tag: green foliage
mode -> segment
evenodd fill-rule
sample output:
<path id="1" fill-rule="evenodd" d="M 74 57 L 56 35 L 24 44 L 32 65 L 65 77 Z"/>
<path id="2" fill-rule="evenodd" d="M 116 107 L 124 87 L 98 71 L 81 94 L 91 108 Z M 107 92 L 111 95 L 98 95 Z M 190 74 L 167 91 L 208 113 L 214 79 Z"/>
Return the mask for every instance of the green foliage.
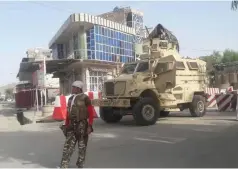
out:
<path id="1" fill-rule="evenodd" d="M 214 64 L 225 63 L 231 63 L 237 61 L 238 61 L 238 52 L 233 50 L 227 49 L 222 53 L 218 53 L 220 52 L 214 51 L 211 55 L 205 56 L 201 56 L 200 59 L 205 61 L 207 64 L 207 74 L 208 74 L 211 87 L 215 84 L 215 73 L 216 71 L 213 66 Z"/>
<path id="2" fill-rule="evenodd" d="M 222 59 L 223 56 L 219 53 L 219 52 L 215 51 L 210 55 L 206 56 L 202 56 L 199 58 L 207 63 L 207 71 L 212 71 L 213 69 L 213 64 L 221 63 Z"/>
<path id="3" fill-rule="evenodd" d="M 223 53 L 222 61 L 220 62 L 224 63 L 238 61 L 238 52 L 235 52 L 237 51 L 227 49 L 227 51 L 226 49 Z"/>
<path id="4" fill-rule="evenodd" d="M 227 49 L 222 53 L 218 53 L 220 52 L 214 51 L 211 55 L 205 56 L 201 56 L 200 59 L 205 61 L 206 63 L 207 61 L 207 70 L 212 70 L 213 68 L 212 64 L 226 63 L 231 62 L 238 61 L 238 51 L 230 50 L 231 49 Z"/>

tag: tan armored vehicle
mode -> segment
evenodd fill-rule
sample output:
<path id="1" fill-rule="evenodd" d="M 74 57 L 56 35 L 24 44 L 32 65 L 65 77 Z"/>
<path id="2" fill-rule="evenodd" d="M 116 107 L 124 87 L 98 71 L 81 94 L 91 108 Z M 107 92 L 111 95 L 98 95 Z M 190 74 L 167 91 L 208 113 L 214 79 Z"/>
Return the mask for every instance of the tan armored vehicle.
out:
<path id="1" fill-rule="evenodd" d="M 143 49 L 149 53 L 141 55 L 139 61 L 124 64 L 120 73 L 116 78 L 104 82 L 103 99 L 96 99 L 92 101 L 94 106 L 99 106 L 101 119 L 108 123 L 114 123 L 120 121 L 124 115 L 133 115 L 137 125 L 152 125 L 156 123 L 157 119 L 161 116 L 168 116 L 169 112 L 174 111 L 181 111 L 188 108 L 190 110 L 192 117 L 200 117 L 205 115 L 206 111 L 206 96 L 204 92 L 206 81 L 206 62 L 196 59 L 184 59 L 179 56 L 177 39 L 167 30 L 163 26 L 159 24 L 149 36 L 148 41 L 144 43 Z"/>

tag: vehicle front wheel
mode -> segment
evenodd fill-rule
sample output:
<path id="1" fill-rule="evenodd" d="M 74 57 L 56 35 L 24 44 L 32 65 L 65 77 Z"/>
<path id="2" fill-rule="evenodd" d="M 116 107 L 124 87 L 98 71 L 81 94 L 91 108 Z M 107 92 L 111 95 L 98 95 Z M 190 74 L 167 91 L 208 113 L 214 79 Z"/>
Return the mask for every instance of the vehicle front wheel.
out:
<path id="1" fill-rule="evenodd" d="M 155 124 L 157 120 L 159 115 L 158 104 L 151 98 L 142 98 L 134 105 L 132 111 L 134 119 L 135 120 L 137 125 L 145 126 L 147 125 L 151 125 Z"/>
<path id="2" fill-rule="evenodd" d="M 204 97 L 200 95 L 194 95 L 192 103 L 190 103 L 189 108 L 190 112 L 193 117 L 203 117 L 206 113 L 206 106 L 205 97 Z"/>
<path id="3" fill-rule="evenodd" d="M 122 118 L 122 116 L 117 114 L 114 114 L 113 112 L 113 108 L 109 107 L 101 107 L 100 110 L 100 118 L 107 123 L 115 123 L 119 122 Z"/>

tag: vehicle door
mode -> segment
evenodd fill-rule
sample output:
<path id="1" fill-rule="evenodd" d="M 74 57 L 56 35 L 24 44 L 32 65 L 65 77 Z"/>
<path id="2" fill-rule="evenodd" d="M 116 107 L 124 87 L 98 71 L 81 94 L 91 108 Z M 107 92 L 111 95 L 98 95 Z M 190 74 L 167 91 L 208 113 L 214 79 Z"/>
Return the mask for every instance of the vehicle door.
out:
<path id="1" fill-rule="evenodd" d="M 154 84 L 156 89 L 161 93 L 165 92 L 165 90 L 170 89 L 174 87 L 175 87 L 176 83 L 176 74 L 175 61 L 158 61 L 154 68 L 153 72 L 154 74 Z"/>

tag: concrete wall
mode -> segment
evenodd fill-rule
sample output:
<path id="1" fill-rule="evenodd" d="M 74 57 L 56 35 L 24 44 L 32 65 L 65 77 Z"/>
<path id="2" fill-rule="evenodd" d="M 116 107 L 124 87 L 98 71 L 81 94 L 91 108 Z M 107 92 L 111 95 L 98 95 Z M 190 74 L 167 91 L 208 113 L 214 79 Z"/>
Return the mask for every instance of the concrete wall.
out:
<path id="1" fill-rule="evenodd" d="M 44 58 L 47 60 L 52 60 L 52 50 L 50 49 L 37 47 L 35 48 L 27 49 L 26 53 L 28 58 L 35 58 L 35 61 L 41 61 L 42 59 L 42 62 Z"/>
<path id="2" fill-rule="evenodd" d="M 27 81 L 32 82 L 32 73 L 30 72 L 20 72 L 19 75 L 19 81 Z"/>
<path id="3" fill-rule="evenodd" d="M 85 81 L 83 77 L 85 76 L 83 72 L 81 67 L 78 67 L 77 69 L 71 72 L 66 72 L 68 73 L 67 76 L 62 76 L 59 78 L 60 84 L 60 94 L 62 94 L 67 95 L 71 93 L 72 88 L 71 86 L 74 81 L 77 80 L 83 81 L 85 84 Z"/>
<path id="4" fill-rule="evenodd" d="M 46 77 L 46 87 L 60 88 L 59 87 L 59 78 L 52 78 L 53 76 L 53 74 L 47 74 Z"/>
<path id="5" fill-rule="evenodd" d="M 232 84 L 234 84 L 234 89 L 237 89 L 238 87 L 238 73 L 232 73 L 226 72 L 228 73 L 223 72 L 225 73 L 220 74 L 222 73 L 218 74 L 218 72 L 215 76 L 215 87 L 220 88 L 226 88 L 230 86 Z"/>
<path id="6" fill-rule="evenodd" d="M 70 94 L 72 89 L 71 85 L 75 80 L 79 80 L 83 82 L 84 84 L 84 92 L 89 91 L 90 91 L 90 86 L 89 69 L 86 67 L 82 67 L 84 68 L 78 68 L 78 70 L 75 70 L 74 73 L 69 73 L 68 71 L 68 75 L 67 77 L 65 76 L 60 77 L 60 93 L 66 95 Z M 107 72 L 107 73 L 112 74 L 108 75 L 107 79 L 111 79 L 113 77 L 111 76 L 113 74 L 116 74 L 116 68 L 114 68 L 111 72 Z M 101 67 L 99 66 L 98 66 L 99 68 Z"/>

